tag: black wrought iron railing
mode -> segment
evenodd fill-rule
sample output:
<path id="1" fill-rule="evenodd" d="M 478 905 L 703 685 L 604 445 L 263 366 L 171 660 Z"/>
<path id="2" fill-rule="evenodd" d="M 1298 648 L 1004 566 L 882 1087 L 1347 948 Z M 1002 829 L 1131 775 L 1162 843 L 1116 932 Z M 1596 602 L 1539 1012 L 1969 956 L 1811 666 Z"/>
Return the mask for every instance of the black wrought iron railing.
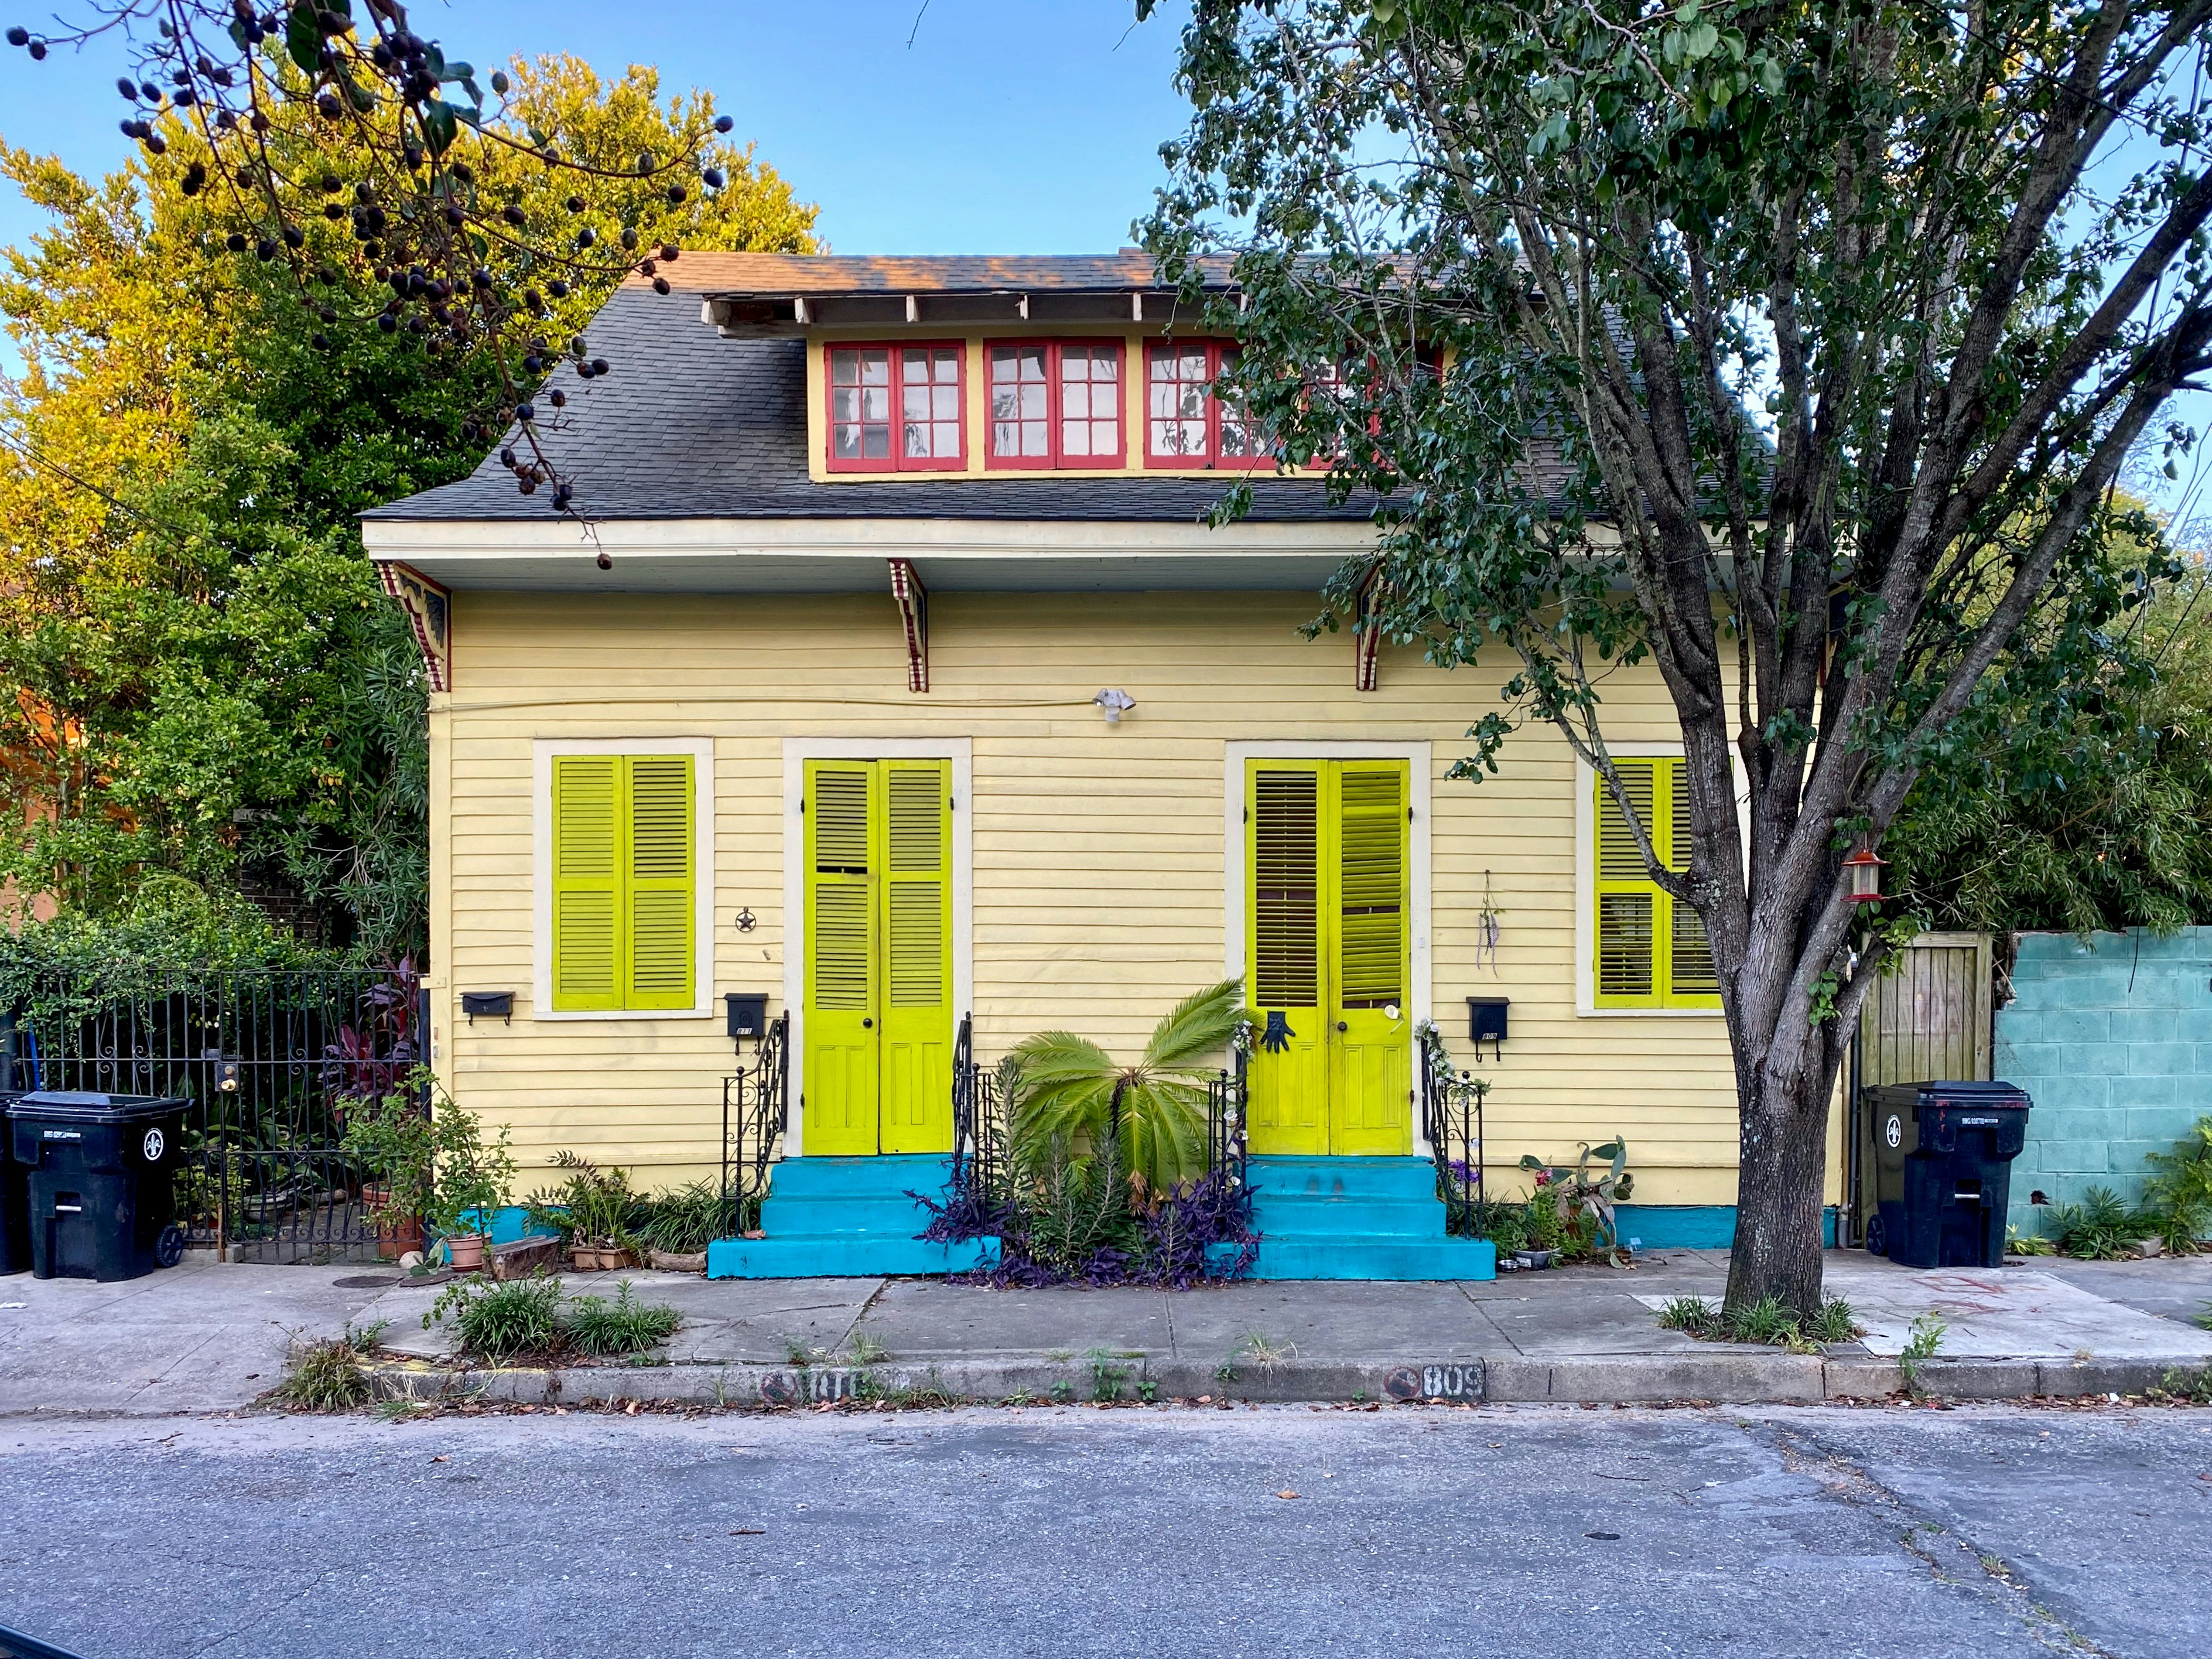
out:
<path id="1" fill-rule="evenodd" d="M 392 968 L 327 971 L 176 971 L 118 993 L 110 984 L 74 975 L 41 979 L 0 1022 L 0 1083 L 9 1088 L 175 1096 L 186 1100 L 184 1156 L 175 1180 L 178 1219 L 189 1247 L 218 1247 L 232 1259 L 283 1263 L 371 1259 L 392 1251 L 393 1238 L 379 1239 L 372 1175 L 344 1144 L 348 1117 L 367 1103 L 405 1089 L 425 1053 L 426 1008 L 412 964 Z"/>
<path id="2" fill-rule="evenodd" d="M 768 1189 L 770 1168 L 780 1152 L 787 1121 L 789 1018 L 787 1010 L 769 1022 L 754 1052 L 753 1064 L 723 1077 L 721 1192 L 726 1214 L 734 1215 L 739 1232 L 757 1228 L 760 1205 Z"/>
<path id="3" fill-rule="evenodd" d="M 1248 1211 L 1249 1205 L 1247 1113 L 1249 1094 L 1246 1056 L 1240 1051 L 1236 1054 L 1232 1069 L 1224 1070 L 1208 1086 L 1208 1173 L 1219 1192 L 1240 1195 Z"/>
<path id="4" fill-rule="evenodd" d="M 950 1186 L 954 1192 L 978 1195 L 994 1192 L 1002 1175 L 1007 1130 L 1006 1103 L 997 1072 L 977 1063 L 974 1058 L 972 1016 L 963 1015 L 957 1029 L 952 1078 L 953 1150 Z"/>
<path id="5" fill-rule="evenodd" d="M 1422 1044 L 1420 1090 L 1425 1138 L 1428 1140 L 1437 1172 L 1438 1194 L 1446 1205 L 1448 1233 L 1475 1236 L 1485 1229 L 1486 1194 L 1484 1178 L 1484 1107 L 1488 1084 L 1465 1070 L 1455 1072 L 1440 1040 Z"/>

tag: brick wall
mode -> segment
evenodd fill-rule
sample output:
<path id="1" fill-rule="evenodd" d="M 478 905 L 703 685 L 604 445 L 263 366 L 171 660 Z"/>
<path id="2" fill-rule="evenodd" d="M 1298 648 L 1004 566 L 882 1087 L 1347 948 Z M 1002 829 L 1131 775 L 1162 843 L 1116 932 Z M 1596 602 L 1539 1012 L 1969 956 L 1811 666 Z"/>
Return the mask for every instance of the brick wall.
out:
<path id="1" fill-rule="evenodd" d="M 2130 1201 L 2141 1196 L 2149 1152 L 2168 1152 L 2198 1116 L 2212 1113 L 2212 928 L 2198 927 L 2165 940 L 2144 934 L 2098 934 L 2088 946 L 2068 934 L 2022 934 L 2011 977 L 2014 1000 L 1995 1016 L 1994 1075 L 2026 1089 L 2033 1101 L 2027 1144 L 2012 1171 L 2010 1224 L 2023 1234 L 2040 1231 L 2031 1194 L 2040 1190 L 2053 1205 L 2074 1202 L 2091 1186 L 2106 1186 Z"/>

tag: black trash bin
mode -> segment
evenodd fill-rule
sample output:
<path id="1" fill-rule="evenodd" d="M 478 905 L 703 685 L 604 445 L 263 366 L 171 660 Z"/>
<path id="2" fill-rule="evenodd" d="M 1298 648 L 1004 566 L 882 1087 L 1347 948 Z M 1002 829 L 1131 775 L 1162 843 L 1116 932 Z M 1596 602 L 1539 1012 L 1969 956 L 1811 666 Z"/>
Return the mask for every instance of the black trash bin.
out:
<path id="1" fill-rule="evenodd" d="M 1874 1138 L 1876 1207 L 1867 1225 L 1866 1248 L 1905 1266 L 1998 1267 L 2003 1264 L 2011 1162 L 2022 1149 L 2031 1100 L 2019 1087 L 2002 1082 L 1932 1081 L 1875 1087 L 1866 1091 Z"/>
<path id="2" fill-rule="evenodd" d="M 33 1272 L 36 1278 L 85 1277 L 105 1282 L 133 1278 L 180 1260 L 184 1238 L 174 1223 L 173 1171 L 179 1159 L 182 1122 L 187 1102 L 179 1098 L 34 1090 L 6 1107 L 15 1161 L 25 1168 Z"/>

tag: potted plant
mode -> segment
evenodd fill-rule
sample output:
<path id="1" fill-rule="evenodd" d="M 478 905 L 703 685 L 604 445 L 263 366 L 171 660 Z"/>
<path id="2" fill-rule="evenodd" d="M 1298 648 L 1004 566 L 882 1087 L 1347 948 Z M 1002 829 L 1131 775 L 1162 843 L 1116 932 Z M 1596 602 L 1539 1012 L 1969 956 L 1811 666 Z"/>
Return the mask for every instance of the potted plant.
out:
<path id="1" fill-rule="evenodd" d="M 363 1192 L 377 1194 L 371 1206 L 381 1237 L 388 1230 L 397 1240 L 427 1223 L 446 1239 L 450 1262 L 456 1271 L 473 1271 L 483 1266 L 490 1219 L 505 1201 L 515 1172 L 507 1129 L 502 1126 L 495 1140 L 485 1143 L 477 1116 L 457 1107 L 423 1068 L 415 1069 L 399 1090 L 382 1096 L 369 1109 L 355 1113 L 348 1128 L 346 1145 L 362 1158 L 374 1180 Z"/>
<path id="2" fill-rule="evenodd" d="M 620 1271 L 637 1265 L 639 1244 L 632 1229 L 641 1204 L 624 1169 L 602 1170 L 579 1155 L 565 1150 L 556 1154 L 556 1166 L 569 1173 L 559 1186 L 534 1194 L 528 1201 L 528 1222 L 533 1227 L 550 1227 L 560 1232 L 568 1247 L 572 1267 L 578 1272 Z"/>

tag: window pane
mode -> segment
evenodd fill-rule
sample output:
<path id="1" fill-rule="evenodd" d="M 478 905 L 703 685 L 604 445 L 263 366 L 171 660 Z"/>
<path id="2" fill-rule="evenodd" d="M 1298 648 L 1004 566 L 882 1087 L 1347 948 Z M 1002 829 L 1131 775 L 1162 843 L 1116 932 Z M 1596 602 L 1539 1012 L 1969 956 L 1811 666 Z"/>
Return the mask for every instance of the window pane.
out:
<path id="1" fill-rule="evenodd" d="M 1206 353 L 1204 348 L 1155 347 L 1148 354 L 1149 446 L 1152 453 L 1160 456 L 1205 459 L 1208 454 L 1206 413 Z"/>
<path id="2" fill-rule="evenodd" d="M 1062 456 L 1079 459 L 1114 457 L 1120 452 L 1119 422 L 1118 349 L 1110 345 L 1090 344 L 1063 347 L 1060 363 L 1061 423 L 1060 441 Z"/>
<path id="3" fill-rule="evenodd" d="M 881 348 L 867 350 L 833 350 L 830 354 L 832 456 L 842 460 L 888 460 L 890 454 L 890 352 Z"/>
<path id="4" fill-rule="evenodd" d="M 994 455 L 1004 458 L 1038 459 L 1048 454 L 1045 346 L 1024 345 L 993 348 L 991 354 L 991 386 Z"/>
<path id="5" fill-rule="evenodd" d="M 901 352 L 901 454 L 911 460 L 952 460 L 959 455 L 960 403 L 958 387 L 960 348 L 952 347 L 915 347 Z"/>

